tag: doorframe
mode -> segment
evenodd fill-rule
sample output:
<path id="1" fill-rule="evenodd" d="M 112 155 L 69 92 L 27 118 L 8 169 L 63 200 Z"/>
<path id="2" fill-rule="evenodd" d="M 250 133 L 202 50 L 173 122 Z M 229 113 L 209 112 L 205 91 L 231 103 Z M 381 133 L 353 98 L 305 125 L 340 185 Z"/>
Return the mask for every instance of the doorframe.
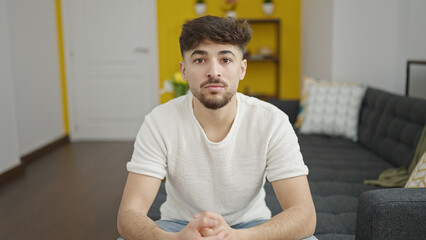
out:
<path id="1" fill-rule="evenodd" d="M 70 140 L 74 142 L 76 141 L 83 140 L 73 133 L 78 119 L 75 103 L 75 88 L 73 66 L 74 62 L 73 53 L 73 46 L 71 28 L 72 30 L 72 14 L 69 12 L 70 6 L 69 0 L 59 0 L 61 4 L 62 23 L 63 45 L 65 64 L 65 78 L 66 76 L 65 84 L 66 90 L 63 92 L 67 93 L 66 99 L 68 103 L 68 115 L 69 133 Z M 155 97 L 157 105 L 160 104 L 159 89 L 159 62 L 158 39 L 158 23 L 157 0 L 137 0 L 139 4 L 149 5 L 150 6 L 154 16 L 154 20 L 152 23 L 154 26 L 154 31 L 153 42 L 151 42 L 152 50 L 155 54 L 153 54 L 153 77 L 157 80 L 154 89 L 151 89 L 151 96 Z M 150 5 L 143 2 L 150 1 Z"/>

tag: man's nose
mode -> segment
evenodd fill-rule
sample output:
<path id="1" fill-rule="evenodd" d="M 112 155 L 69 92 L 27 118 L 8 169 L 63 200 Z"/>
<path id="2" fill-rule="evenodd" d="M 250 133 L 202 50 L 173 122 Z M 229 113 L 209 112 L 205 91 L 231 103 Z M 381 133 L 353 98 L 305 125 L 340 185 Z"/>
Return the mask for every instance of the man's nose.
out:
<path id="1" fill-rule="evenodd" d="M 221 69 L 220 64 L 215 61 L 212 61 L 209 66 L 207 73 L 207 77 L 210 78 L 220 78 L 221 76 Z"/>

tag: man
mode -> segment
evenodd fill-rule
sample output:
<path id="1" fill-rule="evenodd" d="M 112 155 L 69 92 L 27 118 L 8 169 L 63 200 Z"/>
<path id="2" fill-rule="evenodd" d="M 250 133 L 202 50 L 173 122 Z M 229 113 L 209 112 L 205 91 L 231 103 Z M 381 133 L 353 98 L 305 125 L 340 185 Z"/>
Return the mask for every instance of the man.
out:
<path id="1" fill-rule="evenodd" d="M 306 175 L 309 171 L 303 162 L 296 136 L 286 114 L 268 103 L 237 93 L 238 82 L 244 78 L 248 63 L 243 57 L 244 48 L 251 38 L 251 30 L 246 21 L 207 16 L 184 23 L 180 39 L 180 43 L 183 60 L 180 64 L 180 71 L 184 80 L 188 81 L 191 93 L 159 106 L 147 115 L 137 136 L 133 156 L 127 167 L 129 174 L 118 215 L 118 228 L 122 237 L 128 239 L 284 239 L 301 239 L 313 235 L 316 223 L 316 215 Z M 158 191 L 161 181 L 166 177 L 167 200 L 161 207 L 161 220 L 154 222 L 147 217 L 147 213 Z M 265 177 L 271 182 L 277 197 L 284 211 L 271 218 L 271 212 L 266 206 L 264 189 Z"/>

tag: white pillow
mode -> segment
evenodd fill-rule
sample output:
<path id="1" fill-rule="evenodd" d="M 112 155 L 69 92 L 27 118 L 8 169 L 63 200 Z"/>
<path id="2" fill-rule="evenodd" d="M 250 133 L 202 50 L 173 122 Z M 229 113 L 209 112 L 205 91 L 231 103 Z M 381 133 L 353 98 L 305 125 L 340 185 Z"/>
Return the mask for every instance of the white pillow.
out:
<path id="1" fill-rule="evenodd" d="M 361 104 L 365 93 L 366 87 L 355 83 L 335 82 L 319 82 L 319 83 L 309 85 L 308 94 L 304 120 L 300 129 L 300 133 L 311 134 L 320 134 L 344 137 L 356 141 L 357 139 L 357 131 Z"/>
<path id="2" fill-rule="evenodd" d="M 426 152 L 425 152 L 420 159 L 412 173 L 405 186 L 405 188 L 422 188 L 426 187 Z"/>
<path id="3" fill-rule="evenodd" d="M 304 76 L 302 83 L 301 95 L 299 103 L 299 110 L 295 124 L 294 123 L 295 128 L 299 129 L 302 125 L 305 113 L 305 108 L 307 104 L 308 90 L 311 85 L 313 85 L 318 84 L 322 82 L 329 83 L 330 81 L 323 79 L 318 79 L 308 76 Z"/>

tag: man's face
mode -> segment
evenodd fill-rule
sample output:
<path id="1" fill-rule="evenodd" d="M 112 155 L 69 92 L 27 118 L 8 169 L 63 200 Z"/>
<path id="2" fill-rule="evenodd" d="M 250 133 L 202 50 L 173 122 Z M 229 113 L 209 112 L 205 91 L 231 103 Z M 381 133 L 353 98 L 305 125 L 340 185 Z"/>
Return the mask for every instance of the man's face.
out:
<path id="1" fill-rule="evenodd" d="M 239 81 L 243 79 L 246 71 L 247 61 L 242 59 L 242 52 L 237 46 L 231 45 L 226 45 L 209 42 L 203 42 L 194 49 L 186 51 L 183 56 L 184 62 L 180 62 L 180 69 L 183 79 L 188 81 L 192 93 L 206 108 L 213 109 L 218 109 L 226 105 L 231 99 L 237 91 Z"/>

